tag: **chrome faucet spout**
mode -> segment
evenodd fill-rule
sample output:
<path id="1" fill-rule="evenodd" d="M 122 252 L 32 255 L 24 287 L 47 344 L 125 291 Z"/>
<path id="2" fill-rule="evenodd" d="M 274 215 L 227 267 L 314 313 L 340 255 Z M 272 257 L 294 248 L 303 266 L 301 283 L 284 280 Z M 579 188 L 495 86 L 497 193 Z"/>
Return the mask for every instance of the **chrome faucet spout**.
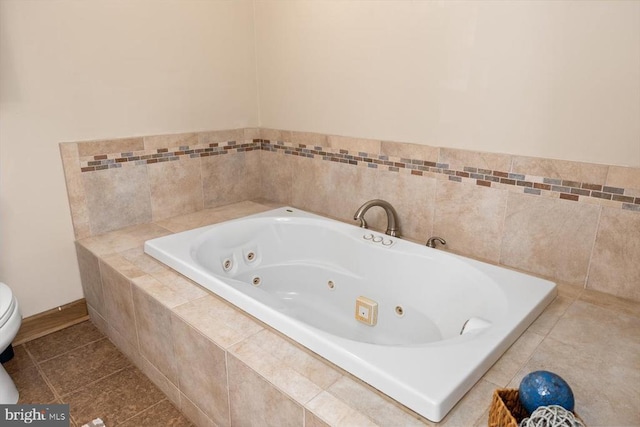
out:
<path id="1" fill-rule="evenodd" d="M 398 237 L 399 235 L 399 229 L 398 225 L 399 223 L 397 213 L 391 204 L 385 200 L 377 199 L 373 199 L 360 206 L 354 215 L 354 220 L 359 220 L 361 228 L 367 228 L 368 226 L 364 218 L 365 213 L 372 207 L 377 206 L 381 207 L 385 210 L 387 217 L 387 229 L 385 233 L 388 235 Z"/>

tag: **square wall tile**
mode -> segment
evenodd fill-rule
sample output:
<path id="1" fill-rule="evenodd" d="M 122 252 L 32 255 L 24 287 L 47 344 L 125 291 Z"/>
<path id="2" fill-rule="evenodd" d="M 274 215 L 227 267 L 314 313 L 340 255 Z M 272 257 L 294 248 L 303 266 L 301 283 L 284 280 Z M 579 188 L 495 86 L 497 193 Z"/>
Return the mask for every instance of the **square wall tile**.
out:
<path id="1" fill-rule="evenodd" d="M 438 181 L 435 205 L 435 217 L 433 231 L 434 235 L 444 238 L 447 242 L 446 248 L 458 253 L 486 260 L 496 263 L 500 260 L 500 244 L 503 233 L 508 191 L 446 181 Z"/>
<path id="2" fill-rule="evenodd" d="M 293 173 L 296 163 L 294 156 L 286 155 L 281 152 L 260 152 L 259 158 L 260 182 L 261 186 L 259 196 L 264 199 L 288 205 L 292 203 Z"/>
<path id="3" fill-rule="evenodd" d="M 500 263 L 512 267 L 537 274 L 570 284 L 584 285 L 596 231 L 600 210 L 599 206 L 582 204 L 570 201 L 509 193 L 502 244 Z"/>
<path id="4" fill-rule="evenodd" d="M 200 210 L 204 208 L 201 173 L 201 158 L 184 159 L 151 164 L 147 165 L 151 201 L 152 217 L 155 221 Z"/>
<path id="5" fill-rule="evenodd" d="M 89 305 L 93 307 L 104 318 L 105 312 L 102 282 L 98 258 L 81 244 L 76 242 L 76 251 L 84 297 Z"/>
<path id="6" fill-rule="evenodd" d="M 383 170 L 377 170 L 374 174 L 373 189 L 369 195 L 370 199 L 382 199 L 391 203 L 398 215 L 400 236 L 421 242 L 425 242 L 432 234 L 436 196 L 436 179 L 433 178 L 402 173 L 391 172 Z M 376 207 L 365 213 L 365 218 L 372 228 L 385 232 L 387 225 L 387 218 L 383 208 Z M 351 218 L 360 205 L 351 204 L 349 212 L 349 222 L 360 225 Z"/>
<path id="7" fill-rule="evenodd" d="M 142 166 L 131 166 L 83 173 L 82 178 L 87 201 L 90 225 L 92 235 L 100 234 L 129 226 L 150 222 L 152 218 L 151 204 L 149 194 L 149 184 L 147 172 L 147 168 Z"/>
<path id="8" fill-rule="evenodd" d="M 228 355 L 229 383 L 229 395 L 231 406 L 231 425 L 250 426 L 299 427 L 303 425 L 304 419 L 304 411 L 302 407 L 286 396 L 272 385 L 232 355 Z"/>
<path id="9" fill-rule="evenodd" d="M 640 302 L 640 215 L 634 212 L 604 207 L 602 211 L 589 272 L 587 288 L 606 292 L 621 297 L 632 299 Z"/>
<path id="10" fill-rule="evenodd" d="M 294 164 L 293 174 L 292 205 L 310 211 L 356 224 L 353 220 L 353 215 L 360 205 L 373 198 L 376 175 L 376 170 L 352 166 L 335 162 L 318 160 L 306 158 L 297 158 Z"/>
<path id="11" fill-rule="evenodd" d="M 202 159 L 202 181 L 204 197 L 204 207 L 212 208 L 246 200 L 254 199 L 260 196 L 261 179 L 260 170 L 260 151 L 251 151 L 204 157 Z"/>
<path id="12" fill-rule="evenodd" d="M 138 339 L 140 353 L 166 377 L 174 384 L 178 385 L 177 370 L 177 365 L 172 338 L 171 334 L 167 333 L 171 328 L 171 313 L 169 309 L 161 304 L 154 298 L 136 286 L 133 286 L 133 299 L 136 318 L 136 324 Z"/>
<path id="13" fill-rule="evenodd" d="M 130 278 L 122 274 L 120 269 L 119 256 L 113 256 L 100 261 L 100 270 L 102 274 L 102 278 L 104 295 L 105 318 L 111 327 L 115 329 L 121 334 L 130 342 L 137 343 L 136 327 L 134 310 Z M 133 266 L 126 274 L 134 278 L 144 274 Z"/>
<path id="14" fill-rule="evenodd" d="M 229 400 L 225 351 L 216 345 L 178 317 L 174 315 L 171 319 L 171 332 L 178 369 L 179 387 L 180 391 L 212 420 L 219 426 L 229 426 Z"/>

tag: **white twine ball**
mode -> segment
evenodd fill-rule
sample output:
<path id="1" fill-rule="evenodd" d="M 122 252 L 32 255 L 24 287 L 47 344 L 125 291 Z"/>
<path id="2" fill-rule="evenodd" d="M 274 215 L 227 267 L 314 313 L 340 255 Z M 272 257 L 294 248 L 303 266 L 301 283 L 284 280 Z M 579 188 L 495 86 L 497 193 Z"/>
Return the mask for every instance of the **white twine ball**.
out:
<path id="1" fill-rule="evenodd" d="M 538 408 L 532 413 L 530 417 L 522 420 L 519 427 L 585 427 L 583 423 L 575 417 L 573 413 L 558 405 L 551 405 L 547 406 L 542 406 Z"/>

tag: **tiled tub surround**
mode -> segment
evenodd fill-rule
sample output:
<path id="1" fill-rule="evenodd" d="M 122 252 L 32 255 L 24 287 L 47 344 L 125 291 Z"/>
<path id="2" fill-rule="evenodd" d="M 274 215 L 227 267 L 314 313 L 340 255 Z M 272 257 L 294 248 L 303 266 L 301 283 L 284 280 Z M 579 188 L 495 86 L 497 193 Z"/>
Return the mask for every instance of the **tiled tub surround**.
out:
<path id="1" fill-rule="evenodd" d="M 355 209 L 368 199 L 381 198 L 389 200 L 399 212 L 402 236 L 421 242 L 436 234 L 448 240 L 446 250 L 521 270 L 558 281 L 597 290 L 640 301 L 640 195 L 640 169 L 443 148 L 420 145 L 266 129 L 234 130 L 132 138 L 128 139 L 61 144 L 76 238 L 80 238 L 244 200 L 269 200 L 350 222 Z M 367 215 L 368 222 L 378 229 L 385 229 L 381 210 L 373 209 Z"/>
<path id="2" fill-rule="evenodd" d="M 267 205 L 249 201 L 134 226 L 78 240 L 77 249 L 84 288 L 92 321 L 198 426 L 258 425 L 290 426 L 406 426 L 431 424 L 378 392 L 282 336 L 143 253 L 143 242 L 149 239 L 270 209 Z M 606 294 L 561 284 L 557 298 L 456 406 L 440 425 L 449 426 L 486 426 L 491 394 L 498 387 L 517 387 L 522 377 L 533 370 L 545 369 L 557 372 L 570 383 L 576 396 L 576 407 L 588 425 L 639 425 L 640 417 L 635 404 L 640 398 L 640 304 Z"/>

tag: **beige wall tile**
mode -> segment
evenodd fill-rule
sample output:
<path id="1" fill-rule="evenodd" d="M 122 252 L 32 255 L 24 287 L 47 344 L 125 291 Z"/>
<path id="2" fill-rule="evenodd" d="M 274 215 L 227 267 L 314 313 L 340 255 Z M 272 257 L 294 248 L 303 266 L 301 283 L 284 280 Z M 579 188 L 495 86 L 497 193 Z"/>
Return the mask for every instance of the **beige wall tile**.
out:
<path id="1" fill-rule="evenodd" d="M 201 158 L 183 159 L 147 165 L 151 201 L 152 219 L 155 221 L 200 210 L 204 207 L 202 186 L 201 167 Z"/>
<path id="2" fill-rule="evenodd" d="M 182 393 L 180 396 L 180 403 L 179 407 L 182 413 L 193 423 L 198 427 L 218 427 L 205 413 L 192 402 Z"/>
<path id="3" fill-rule="evenodd" d="M 80 244 L 76 242 L 76 251 L 81 280 L 84 296 L 88 304 L 92 306 L 101 316 L 104 316 L 105 311 L 102 284 L 98 258 Z"/>
<path id="4" fill-rule="evenodd" d="M 149 195 L 149 184 L 146 167 L 124 167 L 99 171 L 83 173 L 82 178 L 87 201 L 91 232 L 94 235 L 137 224 L 151 222 L 151 205 Z"/>
<path id="5" fill-rule="evenodd" d="M 63 143 L 59 145 L 60 149 L 65 177 L 68 196 L 74 230 L 74 236 L 78 239 L 91 235 L 89 215 L 87 207 L 87 201 L 84 190 L 78 152 L 78 144 L 74 143 Z"/>
<path id="6" fill-rule="evenodd" d="M 340 398 L 338 398 L 327 392 L 323 392 L 306 405 L 306 408 L 323 421 L 332 426 L 347 426 L 370 427 L 375 427 L 379 425 L 356 409 L 351 407 Z"/>
<path id="7" fill-rule="evenodd" d="M 303 404 L 310 400 L 322 391 L 320 387 L 294 368 L 285 363 L 282 359 L 275 357 L 272 353 L 257 345 L 250 338 L 235 345 L 229 349 L 229 353 L 245 364 L 254 371 L 296 402 Z"/>
<path id="8" fill-rule="evenodd" d="M 370 199 L 378 198 L 385 200 L 392 204 L 398 215 L 400 231 L 400 236 L 421 242 L 425 242 L 432 235 L 436 194 L 436 180 L 432 178 L 382 170 L 377 170 L 374 176 L 373 188 L 369 194 Z M 372 228 L 384 232 L 387 227 L 387 219 L 383 209 L 379 208 L 373 208 L 364 216 Z M 352 206 L 349 220 L 356 225 L 360 225 L 356 222 L 352 221 L 353 215 L 359 206 Z"/>
<path id="9" fill-rule="evenodd" d="M 303 376 L 322 389 L 327 388 L 343 375 L 334 367 L 329 365 L 323 359 L 322 361 L 309 351 L 292 343 L 271 330 L 263 329 L 242 342 L 249 342 L 260 349 L 259 354 L 268 354 L 279 360 L 281 368 L 292 369 Z"/>
<path id="10" fill-rule="evenodd" d="M 636 212 L 607 208 L 602 208 L 602 212 L 590 267 L 587 284 L 588 288 L 605 292 L 622 297 L 640 301 L 640 215 Z"/>
<path id="11" fill-rule="evenodd" d="M 167 397 L 175 406 L 180 407 L 180 392 L 176 384 L 163 375 L 155 366 L 144 357 L 140 357 L 141 365 L 139 368 Z"/>
<path id="12" fill-rule="evenodd" d="M 143 150 L 144 149 L 143 138 L 124 138 L 126 139 L 104 140 L 98 141 L 78 142 L 78 153 L 80 157 L 92 156 L 106 154 L 128 152 Z"/>
<path id="13" fill-rule="evenodd" d="M 207 209 L 256 198 L 260 195 L 261 180 L 260 171 L 260 151 L 251 151 L 206 157 L 202 158 L 202 181 L 204 197 L 204 205 Z"/>
<path id="14" fill-rule="evenodd" d="M 292 193 L 294 169 L 298 163 L 294 157 L 280 152 L 271 152 L 261 151 L 259 156 L 260 160 L 259 171 L 260 169 L 260 183 L 261 185 L 259 194 L 262 198 L 287 205 L 292 204 Z"/>
<path id="15" fill-rule="evenodd" d="M 332 395 L 339 399 L 345 404 L 359 412 L 368 416 L 375 424 L 383 426 L 390 425 L 415 426 L 424 426 L 427 420 L 423 418 L 394 402 L 386 397 L 382 397 L 377 391 L 365 385 L 346 376 L 343 376 L 330 387 L 327 391 Z"/>
<path id="16" fill-rule="evenodd" d="M 510 170 L 511 164 L 511 156 L 506 154 L 490 153 L 440 147 L 439 163 L 445 163 L 449 165 L 449 169 L 461 170 L 466 166 L 506 172 Z"/>
<path id="17" fill-rule="evenodd" d="M 172 336 L 166 332 L 171 330 L 171 313 L 169 309 L 160 303 L 154 298 L 136 286 L 132 286 L 132 290 L 138 340 L 140 353 L 146 359 L 174 384 L 178 385 L 176 357 L 174 351 Z"/>
<path id="18" fill-rule="evenodd" d="M 181 146 L 193 146 L 198 144 L 198 133 L 184 133 L 180 134 L 161 135 L 151 136 L 144 136 L 144 150 L 153 150 L 163 148 L 177 148 Z"/>
<path id="19" fill-rule="evenodd" d="M 98 311 L 88 304 L 87 307 L 91 322 L 103 335 L 108 336 L 109 325 L 104 317 L 99 314 Z"/>
<path id="20" fill-rule="evenodd" d="M 359 168 L 335 162 L 313 160 L 306 158 L 299 158 L 294 162 L 292 196 L 292 205 L 300 208 L 356 224 L 352 217 L 360 205 L 373 198 L 376 175 L 376 170 L 368 168 Z"/>
<path id="21" fill-rule="evenodd" d="M 173 232 L 179 232 L 238 218 L 272 209 L 272 207 L 250 201 L 244 201 L 233 204 L 217 208 L 210 208 L 190 214 L 180 216 L 158 222 L 159 225 Z"/>
<path id="22" fill-rule="evenodd" d="M 619 166 L 609 166 L 608 173 L 606 180 L 606 184 L 609 186 L 628 189 L 633 189 L 640 190 L 640 168 L 625 167 Z"/>
<path id="23" fill-rule="evenodd" d="M 129 227 L 101 235 L 94 236 L 82 239 L 79 243 L 96 255 L 101 256 L 122 252 L 141 246 L 146 240 L 170 234 L 170 231 L 153 223 L 148 223 Z"/>
<path id="24" fill-rule="evenodd" d="M 137 340 L 133 341 L 127 336 L 126 336 L 110 325 L 109 324 L 107 335 L 109 339 L 133 364 L 139 368 L 143 366 L 142 358 L 139 352 Z M 135 335 L 135 329 L 133 326 L 132 328 Z"/>
<path id="25" fill-rule="evenodd" d="M 133 280 L 134 288 L 138 288 L 144 291 L 151 296 L 161 304 L 170 309 L 178 306 L 192 300 L 208 295 L 207 291 L 193 282 L 171 269 L 165 268 L 164 270 L 140 277 Z"/>
<path id="26" fill-rule="evenodd" d="M 214 342 L 219 346 L 226 349 L 259 331 L 263 328 L 262 326 L 239 310 L 224 302 L 211 294 L 197 299 L 175 308 L 173 312 Z"/>
<path id="27" fill-rule="evenodd" d="M 280 427 L 292 426 L 298 427 L 304 424 L 304 413 L 303 408 L 285 395 L 235 357 L 229 354 L 228 358 L 229 380 L 229 395 L 231 410 L 231 425 L 254 425 Z"/>
<path id="28" fill-rule="evenodd" d="M 328 147 L 332 148 L 336 150 L 340 149 L 347 150 L 352 154 L 356 154 L 362 152 L 375 156 L 380 153 L 381 145 L 381 141 L 377 140 L 330 135 L 328 138 Z"/>
<path id="29" fill-rule="evenodd" d="M 513 193 L 509 193 L 500 260 L 502 264 L 571 284 L 585 284 L 588 264 L 595 236 L 600 207 L 580 204 L 572 201 L 556 200 Z"/>
<path id="30" fill-rule="evenodd" d="M 182 393 L 186 396 L 219 426 L 229 426 L 229 404 L 227 380 L 227 370 L 225 362 L 225 351 L 217 346 L 178 317 L 174 315 L 171 320 L 171 334 L 174 344 L 174 349 L 177 360 L 179 381 L 179 387 Z"/>
<path id="31" fill-rule="evenodd" d="M 328 427 L 331 426 L 320 419 L 320 418 L 314 415 L 311 411 L 307 410 L 305 410 L 304 417 L 304 427 Z"/>
<path id="32" fill-rule="evenodd" d="M 439 147 L 435 147 L 426 145 L 385 141 L 381 141 L 381 147 L 380 154 L 388 156 L 412 159 L 416 159 L 438 163 L 439 159 L 439 154 L 440 150 Z"/>
<path id="33" fill-rule="evenodd" d="M 514 156 L 511 172 L 516 173 L 568 180 L 596 184 L 603 184 L 607 178 L 608 166 L 599 164 L 577 162 L 561 160 L 520 156 Z"/>
<path id="34" fill-rule="evenodd" d="M 100 260 L 100 270 L 102 274 L 103 291 L 104 293 L 105 318 L 111 326 L 121 334 L 130 342 L 137 343 L 136 327 L 130 280 L 122 274 L 120 265 L 115 261 L 114 256 L 106 261 Z M 127 274 L 132 276 L 136 275 L 134 269 L 130 269 Z"/>
<path id="35" fill-rule="evenodd" d="M 458 253 L 495 262 L 499 262 L 501 240 L 503 232 L 508 191 L 446 181 L 438 181 L 435 205 L 435 216 L 433 230 L 433 234 L 443 238 L 447 241 L 446 248 Z"/>

